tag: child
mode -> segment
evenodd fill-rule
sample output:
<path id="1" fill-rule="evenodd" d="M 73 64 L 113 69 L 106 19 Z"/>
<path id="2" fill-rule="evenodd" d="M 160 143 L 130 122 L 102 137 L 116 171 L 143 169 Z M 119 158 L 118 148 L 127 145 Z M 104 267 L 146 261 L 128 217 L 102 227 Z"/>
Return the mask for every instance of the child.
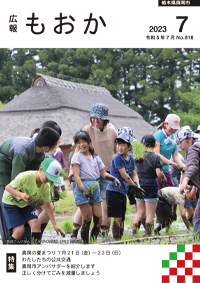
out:
<path id="1" fill-rule="evenodd" d="M 57 233 L 59 232 L 65 235 L 61 228 L 57 226 L 55 218 L 52 210 L 50 206 L 51 197 L 50 196 L 50 187 L 49 182 L 54 182 L 61 183 L 59 176 L 62 169 L 59 163 L 55 159 L 49 158 L 43 161 L 38 171 L 27 171 L 19 174 L 11 183 L 6 186 L 2 201 L 3 205 L 6 222 L 9 229 L 15 229 L 12 235 L 7 242 L 9 244 L 20 244 L 20 240 L 24 232 L 24 226 L 27 221 L 32 231 L 32 239 L 31 243 L 39 244 L 41 241 L 41 224 L 36 213 L 36 208 L 32 205 L 33 200 L 37 202 L 44 203 L 45 208 L 48 215 Z M 33 193 L 31 196 L 26 193 L 25 187 L 32 191 Z"/>
<path id="2" fill-rule="evenodd" d="M 4 216 L 2 201 L 2 198 L 5 187 L 8 184 L 20 173 L 24 171 L 33 170 L 38 170 L 39 167 L 45 156 L 44 151 L 50 152 L 56 145 L 60 137 L 59 133 L 53 129 L 49 127 L 43 127 L 39 132 L 36 138 L 18 137 L 13 137 L 8 139 L 4 141 L 0 144 L 0 232 L 2 241 L 5 245 L 11 234 L 11 233 L 7 228 L 6 222 Z"/>
<path id="3" fill-rule="evenodd" d="M 155 154 L 153 151 L 156 146 L 156 141 L 153 135 L 148 134 L 143 136 L 141 142 L 145 145 L 144 162 L 138 165 L 137 166 L 137 172 L 140 182 L 140 186 L 143 188 L 145 196 L 144 199 L 140 199 L 136 198 L 137 208 L 137 213 L 135 218 L 133 222 L 133 234 L 135 234 L 137 230 L 140 226 L 142 221 L 146 218 L 146 222 L 144 223 L 145 229 L 145 233 L 147 236 L 151 235 L 151 232 L 154 228 L 154 220 L 158 198 L 158 184 L 156 178 L 158 177 L 161 181 L 164 186 L 167 180 L 162 170 L 161 157 Z"/>
<path id="4" fill-rule="evenodd" d="M 51 154 L 52 158 L 56 159 L 61 165 L 64 170 L 66 171 L 66 166 L 64 154 L 59 146 L 60 145 L 56 146 L 52 151 Z M 60 177 L 61 179 L 61 186 L 58 186 L 60 185 L 55 183 L 55 189 L 59 192 L 57 193 L 61 193 L 65 190 L 65 186 L 64 177 Z M 60 144 L 61 142 L 62 141 L 57 142 Z"/>
<path id="5" fill-rule="evenodd" d="M 162 229 L 166 227 L 167 231 L 168 230 L 173 220 L 172 207 L 172 205 L 179 204 L 177 205 L 184 206 L 186 200 L 189 202 L 193 202 L 199 198 L 199 192 L 196 192 L 195 186 L 188 186 L 188 188 L 181 195 L 179 192 L 179 187 L 166 187 L 159 190 L 158 194 L 159 198 L 157 207 L 156 209 L 157 223 L 160 223 L 154 231 L 156 233 L 157 233 Z"/>
<path id="6" fill-rule="evenodd" d="M 71 162 L 76 183 L 76 186 L 74 192 L 74 196 L 76 205 L 80 208 L 82 214 L 83 220 L 81 231 L 81 237 L 84 243 L 88 243 L 89 239 L 89 229 L 91 221 L 93 215 L 93 226 L 91 232 L 91 238 L 96 239 L 99 233 L 102 220 L 102 215 L 101 204 L 102 198 L 101 198 L 99 185 L 97 183 L 97 187 L 91 195 L 89 188 L 89 184 L 95 185 L 99 179 L 101 174 L 102 177 L 113 181 L 120 190 L 120 182 L 115 178 L 105 171 L 105 166 L 99 156 L 95 154 L 94 149 L 90 147 L 91 141 L 89 134 L 85 131 L 80 131 L 75 134 L 74 138 L 74 142 L 78 151 L 78 153 L 73 156 Z M 94 204 L 92 207 L 89 203 L 91 197 Z"/>
<path id="7" fill-rule="evenodd" d="M 113 181 L 110 181 L 107 187 L 106 191 L 107 211 L 108 217 L 114 217 L 112 228 L 113 237 L 118 241 L 123 236 L 125 215 L 126 209 L 126 197 L 130 186 L 135 190 L 138 197 L 143 197 L 142 191 L 138 183 L 139 181 L 137 176 L 135 162 L 133 157 L 128 153 L 132 146 L 132 139 L 130 135 L 121 133 L 115 140 L 117 147 L 117 152 L 114 156 L 111 163 L 111 175 L 117 177 L 121 183 L 121 188 L 119 191 Z"/>
<path id="8" fill-rule="evenodd" d="M 123 127 L 117 130 L 118 136 L 121 134 L 129 134 L 131 136 L 132 142 L 136 142 L 137 140 L 135 136 L 134 138 L 133 130 L 129 127 Z M 135 197 L 135 191 L 133 190 L 129 187 L 129 192 L 128 190 L 127 196 L 129 200 L 130 205 L 135 205 L 135 209 L 137 210 L 136 202 Z M 133 155 L 133 149 L 132 146 L 128 153 L 131 155 Z"/>

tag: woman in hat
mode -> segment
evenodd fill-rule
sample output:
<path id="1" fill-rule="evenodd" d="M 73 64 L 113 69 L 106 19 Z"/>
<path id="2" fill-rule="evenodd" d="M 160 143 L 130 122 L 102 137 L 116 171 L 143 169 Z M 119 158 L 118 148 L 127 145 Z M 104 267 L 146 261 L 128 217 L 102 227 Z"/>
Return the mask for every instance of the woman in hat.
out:
<path id="1" fill-rule="evenodd" d="M 167 180 L 167 182 L 166 186 L 168 187 L 172 187 L 174 186 L 171 175 L 170 168 L 170 164 L 174 169 L 178 170 L 182 170 L 183 169 L 185 165 L 184 164 L 181 160 L 178 155 L 178 146 L 176 145 L 176 141 L 174 137 L 174 133 L 179 129 L 180 118 L 178 115 L 174 114 L 168 114 L 164 122 L 162 122 L 162 130 L 157 131 L 153 134 L 156 140 L 156 147 L 154 150 L 155 154 L 159 155 L 161 157 L 163 174 L 164 173 Z M 176 214 L 176 206 L 172 207 L 172 208 L 174 219 L 175 221 L 177 217 Z M 158 190 L 159 190 L 163 187 L 159 178 L 157 178 L 158 184 Z M 171 160 L 171 156 L 173 156 L 173 161 Z"/>
<path id="2" fill-rule="evenodd" d="M 162 130 L 157 131 L 153 134 L 156 140 L 156 147 L 154 151 L 155 153 L 161 157 L 162 164 L 163 168 L 163 172 L 165 175 L 167 179 L 167 186 L 174 186 L 171 175 L 169 165 L 170 165 L 175 169 L 180 170 L 185 166 L 183 162 L 181 160 L 178 155 L 178 146 L 176 145 L 176 141 L 174 137 L 174 133 L 180 128 L 179 126 L 180 120 L 179 116 L 178 116 L 174 114 L 168 114 L 164 122 L 162 124 Z M 158 189 L 161 189 L 161 183 L 157 178 L 158 182 Z M 173 156 L 174 162 L 170 160 L 171 156 Z"/>
<path id="3" fill-rule="evenodd" d="M 101 103 L 94 103 L 88 116 L 90 119 L 90 124 L 81 129 L 89 133 L 91 140 L 91 145 L 95 151 L 100 157 L 105 165 L 105 170 L 110 174 L 110 169 L 111 161 L 114 155 L 117 151 L 116 149 L 115 138 L 117 137 L 117 133 L 114 127 L 109 127 L 108 107 Z M 109 231 L 110 223 L 111 219 L 107 217 L 106 194 L 106 188 L 109 181 L 101 177 L 100 178 L 100 189 L 102 201 L 102 217 L 101 232 L 103 236 Z M 74 220 L 73 226 L 72 237 L 76 237 L 79 229 L 82 223 L 82 218 L 80 210 L 78 209 L 75 215 Z"/>

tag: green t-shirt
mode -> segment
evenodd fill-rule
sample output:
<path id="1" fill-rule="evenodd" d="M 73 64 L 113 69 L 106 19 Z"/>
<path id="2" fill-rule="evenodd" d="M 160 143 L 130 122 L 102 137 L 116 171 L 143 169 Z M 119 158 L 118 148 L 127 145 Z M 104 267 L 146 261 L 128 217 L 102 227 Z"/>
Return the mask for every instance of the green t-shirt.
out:
<path id="1" fill-rule="evenodd" d="M 39 189 L 36 183 L 36 177 L 37 171 L 26 171 L 21 173 L 10 183 L 13 188 L 19 191 L 27 193 L 24 187 L 28 188 L 29 192 L 30 198 L 28 202 L 24 201 L 19 197 L 15 196 L 11 194 L 7 191 L 5 190 L 3 195 L 2 202 L 9 205 L 15 205 L 21 208 L 22 208 L 28 205 L 34 204 L 34 201 L 37 200 L 37 204 L 40 205 L 44 203 L 45 202 L 49 202 L 51 201 L 50 192 L 50 184 L 48 183 L 44 184 L 43 182 Z"/>

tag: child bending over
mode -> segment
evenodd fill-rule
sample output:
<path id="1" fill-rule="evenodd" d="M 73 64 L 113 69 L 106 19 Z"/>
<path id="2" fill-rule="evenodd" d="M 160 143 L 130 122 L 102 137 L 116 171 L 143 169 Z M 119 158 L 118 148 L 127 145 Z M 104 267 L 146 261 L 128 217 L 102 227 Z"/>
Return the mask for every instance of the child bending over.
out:
<path id="1" fill-rule="evenodd" d="M 168 230 L 174 218 L 172 211 L 172 205 L 177 205 L 177 204 L 184 207 L 185 201 L 189 202 L 193 202 L 198 199 L 199 199 L 199 192 L 197 191 L 196 190 L 195 186 L 188 186 L 188 187 L 181 195 L 179 192 L 179 187 L 170 187 L 162 188 L 158 193 L 159 198 L 156 210 L 157 222 L 158 223 L 160 223 L 154 231 L 156 233 L 157 233 L 162 229 L 166 227 L 167 231 Z"/>
<path id="2" fill-rule="evenodd" d="M 32 231 L 32 238 L 31 243 L 40 244 L 41 240 L 41 224 L 36 213 L 36 207 L 32 204 L 38 203 L 43 204 L 56 232 L 65 235 L 63 231 L 57 224 L 54 216 L 53 211 L 50 206 L 51 199 L 50 194 L 50 187 L 49 182 L 56 182 L 61 183 L 59 176 L 62 169 L 59 163 L 55 159 L 49 158 L 43 161 L 38 171 L 26 171 L 18 175 L 11 183 L 6 186 L 2 201 L 5 215 L 6 222 L 9 229 L 14 229 L 14 231 L 7 242 L 9 244 L 19 244 L 22 242 L 20 240 L 24 232 L 24 226 L 27 221 Z M 32 191 L 30 196 L 26 191 L 26 188 Z"/>

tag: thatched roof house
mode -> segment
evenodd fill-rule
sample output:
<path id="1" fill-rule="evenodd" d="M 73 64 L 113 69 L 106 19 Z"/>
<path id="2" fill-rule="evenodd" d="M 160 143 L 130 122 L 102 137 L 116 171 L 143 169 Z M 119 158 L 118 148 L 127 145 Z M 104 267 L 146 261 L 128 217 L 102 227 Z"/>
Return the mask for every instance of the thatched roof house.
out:
<path id="1" fill-rule="evenodd" d="M 109 117 L 111 122 L 117 129 L 124 126 L 128 126 L 132 128 L 136 137 L 140 140 L 143 135 L 147 133 L 153 132 L 153 127 L 143 119 L 143 117 L 136 112 L 132 110 L 116 99 L 112 97 L 109 91 L 105 88 L 71 82 L 51 77 L 44 75 L 38 74 L 33 81 L 31 88 L 24 92 L 0 109 L 0 127 L 1 131 L 0 138 L 0 142 L 12 136 L 29 136 L 31 132 L 34 128 L 40 127 L 43 122 L 47 120 L 53 120 L 57 122 L 62 129 L 61 146 L 63 149 L 67 146 L 66 159 L 68 158 L 67 152 L 71 145 L 74 133 L 89 123 L 89 119 L 87 116 L 90 111 L 92 104 L 98 102 L 106 104 L 109 108 Z"/>

